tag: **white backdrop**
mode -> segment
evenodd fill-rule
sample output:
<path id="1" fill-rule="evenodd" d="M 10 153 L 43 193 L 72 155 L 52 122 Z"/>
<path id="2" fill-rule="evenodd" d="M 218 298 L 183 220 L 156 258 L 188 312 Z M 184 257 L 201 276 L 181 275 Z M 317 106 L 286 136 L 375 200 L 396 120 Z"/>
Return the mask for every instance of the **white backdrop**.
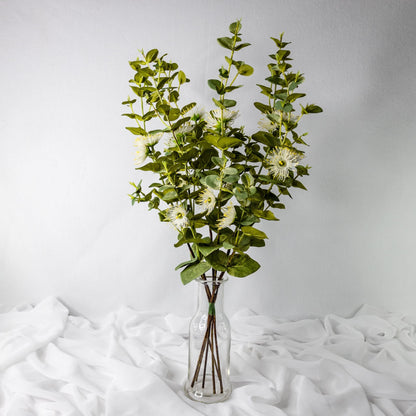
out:
<path id="1" fill-rule="evenodd" d="M 215 40 L 227 34 L 228 24 L 242 17 L 244 40 L 253 44 L 241 52 L 240 56 L 256 70 L 236 96 L 240 101 L 241 119 L 249 132 L 254 130 L 260 115 L 251 103 L 261 98 L 255 85 L 266 77 L 267 55 L 276 49 L 269 37 L 284 32 L 292 47 L 295 68 L 305 73 L 308 100 L 324 107 L 324 113 L 306 119 L 303 125 L 311 144 L 306 162 L 314 168 L 304 182 L 309 190 L 295 192 L 279 222 L 260 226 L 270 235 L 266 248 L 251 253 L 263 266 L 256 274 L 244 279 L 231 278 L 226 293 L 229 313 L 246 306 L 262 313 L 291 317 L 329 313 L 349 314 L 364 303 L 383 306 L 388 309 L 416 313 L 415 293 L 416 203 L 415 180 L 416 82 L 416 3 L 412 1 L 316 1 L 308 0 L 284 1 L 130 0 L 112 1 L 0 0 L 0 196 L 0 303 L 11 305 L 22 302 L 36 302 L 49 295 L 55 295 L 74 310 L 94 318 L 123 305 L 188 315 L 194 308 L 194 285 L 184 288 L 174 267 L 188 255 L 185 250 L 173 248 L 176 233 L 143 206 L 130 206 L 130 182 L 140 178 L 133 164 L 133 136 L 123 128 L 130 122 L 119 115 L 125 110 L 120 104 L 130 93 L 127 80 L 133 75 L 127 61 L 135 59 L 138 49 L 158 48 L 178 63 L 192 81 L 184 89 L 184 102 L 197 101 L 210 110 L 212 93 L 205 81 L 216 76 L 225 52 Z"/>

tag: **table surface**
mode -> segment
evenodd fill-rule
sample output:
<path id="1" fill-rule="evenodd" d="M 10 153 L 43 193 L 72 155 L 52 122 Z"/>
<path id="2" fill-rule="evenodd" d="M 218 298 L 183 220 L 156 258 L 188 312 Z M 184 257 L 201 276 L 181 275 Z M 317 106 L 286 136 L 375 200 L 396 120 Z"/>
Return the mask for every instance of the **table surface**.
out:
<path id="1" fill-rule="evenodd" d="M 187 368 L 187 336 L 189 320 L 173 315 L 163 315 L 122 307 L 99 322 L 92 322 L 83 317 L 69 315 L 66 307 L 55 298 L 47 298 L 35 306 L 25 305 L 0 313 L 0 414 L 6 416 L 162 416 L 170 415 L 193 416 L 199 415 L 226 416 L 288 415 L 293 416 L 416 416 L 416 320 L 401 313 L 391 313 L 365 305 L 353 316 L 347 319 L 332 314 L 321 318 L 292 321 L 257 314 L 249 310 L 241 310 L 232 317 L 231 378 L 233 389 L 230 399 L 223 403 L 207 405 L 194 402 L 185 397 L 183 389 Z"/>

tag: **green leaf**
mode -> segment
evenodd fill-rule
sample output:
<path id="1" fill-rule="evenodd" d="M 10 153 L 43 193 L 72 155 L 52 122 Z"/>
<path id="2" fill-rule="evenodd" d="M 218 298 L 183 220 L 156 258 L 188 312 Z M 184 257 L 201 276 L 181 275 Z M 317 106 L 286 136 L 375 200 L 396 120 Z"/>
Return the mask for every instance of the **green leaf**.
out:
<path id="1" fill-rule="evenodd" d="M 228 37 L 220 37 L 222 38 L 218 38 L 217 40 L 220 45 L 225 48 L 231 50 L 233 49 L 233 39 Z"/>
<path id="2" fill-rule="evenodd" d="M 238 103 L 234 100 L 228 99 L 224 99 L 222 104 L 225 108 L 229 108 L 234 106 Z"/>
<path id="3" fill-rule="evenodd" d="M 205 135 L 205 140 L 209 143 L 218 148 L 222 150 L 226 150 L 230 147 L 236 146 L 242 143 L 242 140 L 234 137 L 222 136 L 210 134 L 206 134 L 208 135 Z"/>
<path id="4" fill-rule="evenodd" d="M 304 108 L 302 108 L 302 112 L 303 114 L 310 113 L 319 113 L 323 111 L 321 107 L 317 106 L 318 105 L 310 104 L 312 105 L 308 105 Z"/>
<path id="5" fill-rule="evenodd" d="M 168 116 L 169 121 L 173 121 L 177 119 L 181 114 L 181 111 L 179 109 L 175 108 L 170 108 Z"/>
<path id="6" fill-rule="evenodd" d="M 305 190 L 307 190 L 307 188 L 299 181 L 294 179 L 292 183 L 292 186 L 298 188 Z"/>
<path id="7" fill-rule="evenodd" d="M 134 99 L 133 100 L 129 100 L 125 101 L 122 102 L 122 105 L 128 105 L 133 104 L 138 100 Z"/>
<path id="8" fill-rule="evenodd" d="M 183 107 L 182 106 L 181 113 L 183 115 L 185 114 L 196 106 L 196 104 L 197 103 L 193 102 L 189 104 L 188 104 Z"/>
<path id="9" fill-rule="evenodd" d="M 208 263 L 203 261 L 199 263 L 190 265 L 185 268 L 181 273 L 181 279 L 183 284 L 185 285 L 197 278 L 208 271 L 211 267 Z"/>
<path id="10" fill-rule="evenodd" d="M 183 84 L 187 81 L 185 73 L 183 71 L 179 71 L 178 74 L 178 80 L 179 84 Z"/>
<path id="11" fill-rule="evenodd" d="M 291 91 L 297 88 L 301 83 L 301 81 L 299 82 L 291 81 L 293 82 L 290 82 L 288 86 L 288 90 Z"/>
<path id="12" fill-rule="evenodd" d="M 254 70 L 250 65 L 244 64 L 238 68 L 238 73 L 241 75 L 245 76 L 249 76 L 253 74 Z"/>
<path id="13" fill-rule="evenodd" d="M 216 79 L 209 79 L 207 83 L 210 88 L 217 91 L 218 93 L 220 90 L 222 85 L 220 81 Z"/>
<path id="14" fill-rule="evenodd" d="M 254 179 L 252 175 L 249 173 L 247 172 L 242 175 L 242 182 L 245 186 L 250 187 L 254 184 Z"/>
<path id="15" fill-rule="evenodd" d="M 248 198 L 248 194 L 244 189 L 244 188 L 238 185 L 234 187 L 233 192 L 237 199 L 240 201 L 245 199 Z"/>
<path id="16" fill-rule="evenodd" d="M 231 23 L 229 27 L 229 31 L 233 34 L 239 34 L 237 33 L 241 30 L 242 26 L 240 21 L 236 21 L 236 22 Z"/>
<path id="17" fill-rule="evenodd" d="M 295 100 L 303 97 L 307 95 L 303 93 L 293 93 L 288 96 L 287 95 L 287 100 L 290 102 L 296 101 Z"/>
<path id="18" fill-rule="evenodd" d="M 279 139 L 271 134 L 267 132 L 260 131 L 252 135 L 253 140 L 254 140 L 263 144 L 270 147 L 275 147 L 279 145 Z"/>
<path id="19" fill-rule="evenodd" d="M 305 176 L 309 175 L 308 169 L 309 171 L 310 167 L 308 166 L 297 165 L 296 167 L 297 173 L 301 176 Z"/>
<path id="20" fill-rule="evenodd" d="M 236 52 L 237 51 L 241 50 L 241 49 L 251 45 L 250 43 L 242 43 L 240 44 L 235 47 Z"/>
<path id="21" fill-rule="evenodd" d="M 212 159 L 213 163 L 221 167 L 224 167 L 227 161 L 227 160 L 224 155 L 223 157 L 214 156 L 210 159 Z"/>
<path id="22" fill-rule="evenodd" d="M 255 272 L 260 268 L 260 264 L 258 263 L 246 254 L 236 254 L 233 258 L 230 265 L 227 269 L 228 274 L 232 276 L 239 277 L 245 277 Z"/>
<path id="23" fill-rule="evenodd" d="M 168 77 L 162 77 L 158 83 L 156 88 L 159 90 L 161 90 L 165 84 L 169 81 L 170 78 Z"/>
<path id="24" fill-rule="evenodd" d="M 177 102 L 179 98 L 179 92 L 176 90 L 174 90 L 169 93 L 168 98 L 169 102 Z M 179 114 L 180 112 L 180 110 L 175 108 L 174 110 L 178 111 Z"/>
<path id="25" fill-rule="evenodd" d="M 152 49 L 147 53 L 145 58 L 146 60 L 146 62 L 150 62 L 154 61 L 157 57 L 158 53 L 158 50 L 156 49 Z"/>
<path id="26" fill-rule="evenodd" d="M 241 229 L 244 234 L 248 236 L 257 238 L 262 239 L 266 239 L 268 238 L 266 234 L 262 231 L 250 226 L 243 226 Z"/>
<path id="27" fill-rule="evenodd" d="M 228 167 L 226 168 L 225 168 L 223 172 L 225 173 L 223 174 L 230 175 L 236 175 L 238 174 L 238 170 L 236 168 Z"/>
<path id="28" fill-rule="evenodd" d="M 213 252 L 217 250 L 223 246 L 219 245 L 205 245 L 199 244 L 198 247 L 199 251 L 203 254 L 204 257 L 208 256 Z"/>
<path id="29" fill-rule="evenodd" d="M 197 258 L 193 256 L 192 259 L 185 261 L 176 266 L 175 271 L 180 269 L 181 268 L 190 264 L 191 264 L 195 263 L 198 259 Z"/>
<path id="30" fill-rule="evenodd" d="M 209 244 L 210 242 L 211 241 L 209 237 L 201 238 L 196 238 L 185 236 L 186 237 L 181 237 L 179 241 L 173 245 L 177 248 L 187 243 L 205 244 Z"/>
<path id="31" fill-rule="evenodd" d="M 220 177 L 216 175 L 209 175 L 205 177 L 205 181 L 206 185 L 213 189 L 219 189 L 221 184 Z"/>
<path id="32" fill-rule="evenodd" d="M 271 112 L 271 107 L 262 103 L 258 102 L 254 102 L 254 106 L 263 113 L 267 113 Z"/>
<path id="33" fill-rule="evenodd" d="M 133 113 L 125 113 L 121 115 L 124 116 L 125 116 L 131 119 L 136 119 L 142 121 L 142 117 L 137 114 Z"/>
<path id="34" fill-rule="evenodd" d="M 223 136 L 225 137 L 220 137 L 220 138 L 217 143 L 217 147 L 221 148 L 219 149 L 225 150 L 229 148 L 230 147 L 234 147 L 243 143 L 243 141 L 235 137 L 227 137 Z"/>
<path id="35" fill-rule="evenodd" d="M 186 118 L 183 118 L 179 120 L 172 125 L 171 130 L 173 131 L 177 130 L 180 126 L 188 121 L 189 121 L 190 118 L 188 117 L 184 117 Z"/>
<path id="36" fill-rule="evenodd" d="M 229 258 L 225 252 L 218 250 L 216 250 L 206 257 L 206 261 L 216 270 L 221 271 L 226 271 Z"/>
<path id="37" fill-rule="evenodd" d="M 241 85 L 236 85 L 232 86 L 226 86 L 228 87 L 224 88 L 224 91 L 225 93 L 230 92 L 243 86 Z"/>
<path id="38" fill-rule="evenodd" d="M 273 212 L 269 210 L 264 211 L 262 210 L 253 209 L 253 214 L 260 218 L 273 221 L 278 221 L 278 218 L 276 218 Z"/>
<path id="39" fill-rule="evenodd" d="M 237 175 L 228 175 L 223 178 L 224 182 L 229 183 L 234 183 L 238 182 L 239 178 L 239 176 Z"/>
<path id="40" fill-rule="evenodd" d="M 128 130 L 135 135 L 145 135 L 148 133 L 145 130 L 139 127 L 126 127 L 127 131 Z"/>
<path id="41" fill-rule="evenodd" d="M 290 51 L 288 50 L 280 49 L 276 54 L 276 58 L 279 62 L 286 59 L 290 55 Z"/>
<path id="42" fill-rule="evenodd" d="M 160 171 L 162 169 L 162 165 L 160 163 L 156 162 L 151 162 L 141 167 L 136 168 L 143 171 L 151 171 L 156 173 Z"/>

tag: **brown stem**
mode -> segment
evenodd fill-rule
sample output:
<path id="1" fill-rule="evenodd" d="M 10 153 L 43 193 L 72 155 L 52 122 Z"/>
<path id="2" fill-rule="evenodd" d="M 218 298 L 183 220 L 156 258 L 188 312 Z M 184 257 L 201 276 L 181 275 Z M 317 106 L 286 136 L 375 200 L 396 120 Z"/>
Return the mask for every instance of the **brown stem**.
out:
<path id="1" fill-rule="evenodd" d="M 213 394 L 216 394 L 215 372 L 215 363 L 214 365 L 215 360 L 214 356 L 213 339 L 213 332 L 215 331 L 211 331 L 211 339 L 210 344 L 211 348 L 211 368 L 212 378 L 213 390 Z M 214 318 L 213 318 L 211 326 L 214 322 Z"/>
<path id="2" fill-rule="evenodd" d="M 204 370 L 203 375 L 202 388 L 206 387 L 205 386 L 206 371 L 208 355 L 208 350 L 209 342 L 207 342 L 206 346 L 205 355 Z"/>
<path id="3" fill-rule="evenodd" d="M 210 349 L 211 351 L 212 381 L 213 385 L 213 393 L 216 394 L 215 375 L 215 369 L 217 373 L 221 392 L 223 394 L 223 385 L 218 345 L 218 341 L 216 327 L 216 319 L 215 315 L 208 314 L 207 326 L 200 352 L 191 386 L 193 387 L 198 379 L 204 357 L 205 354 L 202 387 L 205 387 L 205 383 L 208 355 Z M 208 300 L 210 304 L 215 304 L 217 297 L 220 285 L 214 281 L 212 283 L 212 293 L 209 289 L 207 280 L 204 273 L 201 277 L 204 282 L 204 284 Z M 221 280 L 226 272 L 222 272 L 217 280 Z M 216 353 L 217 359 L 214 358 Z"/>
<path id="4" fill-rule="evenodd" d="M 223 393 L 223 386 L 221 369 L 220 362 L 219 352 L 218 347 L 218 343 L 216 327 L 216 319 L 214 315 L 213 322 L 213 331 L 214 335 L 215 347 L 217 358 L 217 370 L 220 386 L 220 392 Z"/>
<path id="5" fill-rule="evenodd" d="M 193 387 L 199 375 L 201 365 L 206 345 L 209 339 L 210 327 L 212 318 L 212 314 L 208 316 L 207 329 L 204 338 L 203 342 L 199 356 L 193 379 L 191 385 L 191 387 Z"/>

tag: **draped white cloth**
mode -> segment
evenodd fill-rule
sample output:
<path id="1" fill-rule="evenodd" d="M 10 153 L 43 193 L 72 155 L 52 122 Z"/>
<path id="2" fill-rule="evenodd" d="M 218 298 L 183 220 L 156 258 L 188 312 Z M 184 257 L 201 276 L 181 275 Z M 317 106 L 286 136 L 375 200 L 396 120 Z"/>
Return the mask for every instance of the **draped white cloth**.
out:
<path id="1" fill-rule="evenodd" d="M 0 313 L 0 416 L 199 416 L 255 416 L 259 415 L 276 416 L 416 416 L 416 321 L 402 314 L 387 312 L 364 306 L 352 318 L 346 319 L 331 314 L 323 318 L 291 321 L 262 316 L 244 309 L 231 318 L 233 334 L 231 361 L 232 397 L 224 403 L 205 405 L 188 400 L 182 391 L 187 369 L 187 320 L 170 314 L 164 316 L 123 307 L 97 325 L 82 317 L 71 316 L 63 305 L 54 298 L 48 298 L 34 307 L 28 305 Z"/>

